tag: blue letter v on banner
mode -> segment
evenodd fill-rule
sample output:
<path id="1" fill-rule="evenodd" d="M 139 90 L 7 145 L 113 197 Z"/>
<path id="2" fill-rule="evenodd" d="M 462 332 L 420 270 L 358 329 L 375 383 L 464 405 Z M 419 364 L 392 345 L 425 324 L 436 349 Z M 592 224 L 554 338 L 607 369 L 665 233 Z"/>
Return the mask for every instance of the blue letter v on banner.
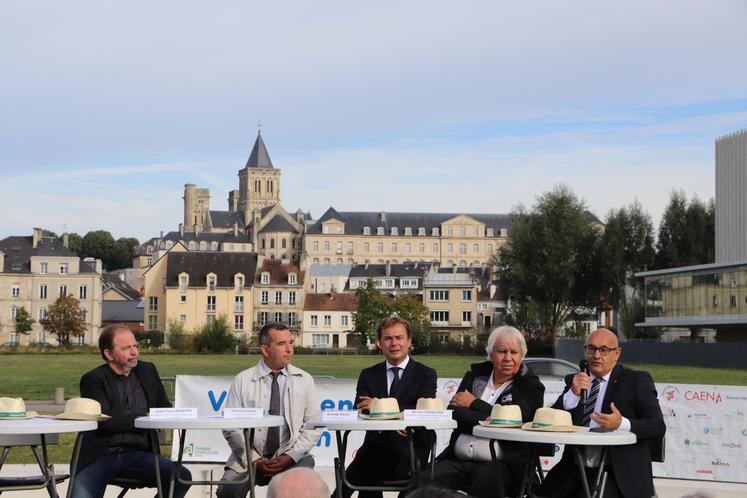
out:
<path id="1" fill-rule="evenodd" d="M 227 391 L 223 390 L 217 400 L 215 398 L 215 394 L 213 390 L 209 390 L 208 395 L 211 405 L 214 411 L 218 412 L 225 399 L 227 396 Z"/>

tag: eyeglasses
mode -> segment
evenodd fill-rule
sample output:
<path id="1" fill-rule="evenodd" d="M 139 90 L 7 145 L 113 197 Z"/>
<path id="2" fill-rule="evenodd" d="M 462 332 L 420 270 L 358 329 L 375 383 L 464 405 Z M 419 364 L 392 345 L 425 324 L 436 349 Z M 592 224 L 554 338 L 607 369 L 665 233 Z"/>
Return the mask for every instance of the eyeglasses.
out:
<path id="1" fill-rule="evenodd" d="M 615 347 L 611 348 L 606 346 L 597 347 L 592 345 L 585 345 L 584 350 L 588 356 L 594 356 L 597 351 L 604 357 L 608 355 L 612 351 L 619 349 L 619 347 Z"/>

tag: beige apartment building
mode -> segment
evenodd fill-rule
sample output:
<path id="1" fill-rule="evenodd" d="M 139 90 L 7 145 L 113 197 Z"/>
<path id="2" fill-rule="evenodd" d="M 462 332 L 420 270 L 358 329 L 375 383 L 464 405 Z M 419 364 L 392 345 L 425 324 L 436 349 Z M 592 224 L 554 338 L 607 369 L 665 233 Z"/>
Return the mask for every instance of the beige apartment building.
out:
<path id="1" fill-rule="evenodd" d="M 320 348 L 342 348 L 347 347 L 347 335 L 353 328 L 353 313 L 357 308 L 357 299 L 354 294 L 344 293 L 308 293 L 305 297 L 303 312 L 302 343 L 303 347 Z"/>
<path id="2" fill-rule="evenodd" d="M 442 342 L 450 341 L 462 343 L 466 346 L 473 344 L 476 338 L 477 312 L 477 304 L 479 285 L 472 269 L 448 268 L 438 268 L 434 266 L 425 276 L 423 287 L 423 302 L 430 311 L 431 328 Z"/>
<path id="3" fill-rule="evenodd" d="M 41 228 L 34 228 L 32 236 L 10 236 L 0 241 L 0 344 L 13 344 L 26 345 L 34 343 L 46 343 L 57 344 L 56 337 L 45 332 L 39 322 L 46 317 L 47 310 L 60 295 L 72 295 L 80 301 L 80 308 L 86 324 L 85 334 L 72 340 L 82 344 L 97 344 L 101 321 L 102 281 L 101 260 L 83 260 L 68 249 L 63 241 L 53 237 L 43 237 Z M 15 334 L 15 315 L 22 306 L 36 322 L 29 334 Z"/>
<path id="4" fill-rule="evenodd" d="M 285 323 L 293 333 L 296 340 L 300 339 L 300 329 L 303 311 L 304 295 L 304 273 L 295 263 L 285 263 L 278 259 L 264 259 L 258 269 L 254 278 L 254 321 L 252 328 L 256 334 L 260 328 L 269 321 Z"/>
<path id="5" fill-rule="evenodd" d="M 225 315 L 237 336 L 250 334 L 253 311 L 252 284 L 260 257 L 256 253 L 187 251 L 179 242 L 145 271 L 144 298 L 145 329 L 167 331 L 169 322 L 174 321 L 182 324 L 188 333 Z"/>
<path id="6" fill-rule="evenodd" d="M 435 262 L 443 265 L 465 267 L 487 263 L 498 248 L 507 240 L 510 222 L 509 215 L 477 214 L 357 212 L 339 212 L 330 207 L 318 221 L 307 228 L 304 238 L 303 257 L 311 264 L 344 264 L 426 262 Z"/>

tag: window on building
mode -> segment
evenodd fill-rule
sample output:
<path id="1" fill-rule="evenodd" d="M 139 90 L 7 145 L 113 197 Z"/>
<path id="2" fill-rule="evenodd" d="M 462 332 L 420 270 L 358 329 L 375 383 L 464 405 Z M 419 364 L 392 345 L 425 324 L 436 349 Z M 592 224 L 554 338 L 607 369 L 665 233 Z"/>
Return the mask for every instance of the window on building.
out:
<path id="1" fill-rule="evenodd" d="M 418 249 L 421 254 L 425 252 L 425 243 L 419 243 L 418 248 Z"/>
<path id="2" fill-rule="evenodd" d="M 297 300 L 297 292 L 295 291 L 289 291 L 288 297 L 289 305 L 295 305 Z"/>
<path id="3" fill-rule="evenodd" d="M 243 312 L 244 310 L 244 296 L 235 296 L 234 299 L 234 310 L 237 312 Z"/>
<path id="4" fill-rule="evenodd" d="M 41 263 L 40 264 L 40 274 L 47 274 L 48 272 L 48 263 L 44 262 L 43 262 Z"/>
<path id="5" fill-rule="evenodd" d="M 270 274 L 267 272 L 263 272 L 261 275 L 261 283 L 264 284 L 269 284 L 270 282 Z"/>
<path id="6" fill-rule="evenodd" d="M 411 253 L 411 243 L 407 242 L 409 243 L 405 243 L 404 250 L 405 253 Z"/>
<path id="7" fill-rule="evenodd" d="M 412 236 L 412 231 L 411 227 L 405 227 L 404 234 L 406 236 Z"/>
<path id="8" fill-rule="evenodd" d="M 274 315 L 274 321 L 277 322 L 282 322 L 283 320 L 282 312 L 275 312 Z"/>
<path id="9" fill-rule="evenodd" d="M 737 299 L 735 295 L 731 295 L 730 298 L 730 307 L 736 307 L 737 305 Z"/>
<path id="10" fill-rule="evenodd" d="M 265 311 L 263 311 L 259 313 L 259 322 L 260 326 L 262 326 L 266 324 L 269 320 L 269 313 Z"/>
<path id="11" fill-rule="evenodd" d="M 187 296 L 185 295 L 181 295 L 179 296 L 180 300 L 180 303 L 183 304 L 187 303 Z"/>
<path id="12" fill-rule="evenodd" d="M 270 249 L 274 249 L 275 247 L 275 239 L 270 239 Z"/>
<path id="13" fill-rule="evenodd" d="M 324 249 L 326 252 L 330 251 L 330 242 L 329 240 L 325 240 L 324 243 Z"/>
<path id="14" fill-rule="evenodd" d="M 379 226 L 378 228 L 377 226 L 377 235 L 384 235 L 384 227 Z"/>
<path id="15" fill-rule="evenodd" d="M 493 237 L 494 232 L 492 228 L 488 228 L 487 230 L 486 228 L 486 236 L 489 237 Z"/>
<path id="16" fill-rule="evenodd" d="M 200 251 L 206 251 L 207 249 L 207 242 L 205 241 L 200 241 L 199 245 L 200 249 Z"/>
<path id="17" fill-rule="evenodd" d="M 442 323 L 448 323 L 449 319 L 449 311 L 439 310 L 431 311 L 431 322 Z"/>
<path id="18" fill-rule="evenodd" d="M 507 237 L 508 229 L 506 228 L 500 228 L 499 232 L 499 236 L 502 237 Z"/>
<path id="19" fill-rule="evenodd" d="M 479 227 L 473 227 L 473 236 L 479 236 Z"/>
<path id="20" fill-rule="evenodd" d="M 437 254 L 439 252 L 439 248 L 438 243 L 433 243 L 432 246 L 432 252 Z"/>
<path id="21" fill-rule="evenodd" d="M 214 324 L 216 320 L 216 316 L 213 314 L 210 314 L 206 315 L 206 323 L 209 325 Z"/>
<path id="22" fill-rule="evenodd" d="M 87 299 L 87 285 L 83 284 L 79 286 L 79 298 L 80 300 L 84 300 Z"/>
<path id="23" fill-rule="evenodd" d="M 267 239 L 263 238 L 261 240 L 261 249 L 266 249 L 266 240 Z"/>
<path id="24" fill-rule="evenodd" d="M 410 289 L 419 287 L 418 286 L 418 279 L 414 278 L 405 278 L 401 279 L 400 284 L 401 288 L 406 288 Z"/>
<path id="25" fill-rule="evenodd" d="M 370 227 L 366 226 L 364 227 L 363 228 L 363 235 L 370 235 Z"/>
<path id="26" fill-rule="evenodd" d="M 314 258 L 313 261 L 313 263 L 311 264 L 317 265 L 319 264 L 319 260 L 318 258 Z"/>
<path id="27" fill-rule="evenodd" d="M 212 295 L 211 296 L 207 296 L 207 301 L 206 303 L 207 307 L 207 311 L 215 311 L 216 309 L 216 296 Z"/>
<path id="28" fill-rule="evenodd" d="M 330 258 L 324 258 L 324 264 L 326 265 L 330 265 L 331 263 L 331 262 Z"/>
<path id="29" fill-rule="evenodd" d="M 244 275 L 237 274 L 234 278 L 235 288 L 235 292 L 239 293 L 243 292 L 245 281 Z"/>
<path id="30" fill-rule="evenodd" d="M 149 299 L 149 311 L 152 312 L 157 312 L 158 310 L 158 297 L 156 296 L 150 296 Z"/>
<path id="31" fill-rule="evenodd" d="M 16 331 L 11 331 L 9 334 L 9 343 L 12 347 L 19 344 L 19 335 Z"/>
<path id="32" fill-rule="evenodd" d="M 43 306 L 39 308 L 39 314 L 38 314 L 40 323 L 41 322 L 46 318 L 46 314 L 47 310 L 45 306 Z"/>
<path id="33" fill-rule="evenodd" d="M 324 326 L 327 327 L 331 327 L 331 315 L 324 315 L 323 320 L 324 318 Z"/>
<path id="34" fill-rule="evenodd" d="M 311 315 L 310 318 L 310 326 L 313 327 L 317 327 L 318 325 L 318 316 L 316 315 Z"/>
<path id="35" fill-rule="evenodd" d="M 366 242 L 364 242 L 363 248 L 365 253 L 369 253 L 370 251 L 370 243 Z"/>
<path id="36" fill-rule="evenodd" d="M 39 288 L 39 298 L 42 299 L 46 299 L 48 290 L 47 284 L 41 284 Z"/>
<path id="37" fill-rule="evenodd" d="M 275 299 L 274 301 L 276 305 L 281 305 L 282 303 L 282 292 L 280 291 L 276 291 L 275 294 Z"/>
<path id="38" fill-rule="evenodd" d="M 288 315 L 288 325 L 289 327 L 293 327 L 297 326 L 297 316 L 295 312 L 289 312 Z"/>
<path id="39" fill-rule="evenodd" d="M 465 310 L 463 311 L 462 312 L 462 323 L 465 324 L 469 324 L 471 323 L 471 319 L 472 313 L 470 310 Z"/>
<path id="40" fill-rule="evenodd" d="M 288 278 L 288 284 L 291 285 L 296 285 L 297 283 L 297 275 L 294 273 L 289 273 Z"/>
<path id="41" fill-rule="evenodd" d="M 197 249 L 197 243 L 194 241 L 189 241 L 188 246 L 188 250 L 193 251 Z"/>
<path id="42" fill-rule="evenodd" d="M 46 333 L 44 330 L 37 332 L 37 342 L 41 343 L 42 344 L 46 343 Z"/>
<path id="43" fill-rule="evenodd" d="M 79 316 L 81 321 L 85 323 L 87 320 L 87 308 L 83 307 L 81 307 L 79 311 Z"/>
<path id="44" fill-rule="evenodd" d="M 467 252 L 467 244 L 463 243 L 460 243 L 459 248 L 459 253 L 462 254 L 466 254 Z"/>
<path id="45" fill-rule="evenodd" d="M 186 292 L 188 287 L 189 277 L 185 274 L 181 274 L 179 278 L 179 288 L 180 292 Z"/>
<path id="46" fill-rule="evenodd" d="M 396 254 L 398 249 L 396 241 L 391 244 L 391 251 Z"/>
<path id="47" fill-rule="evenodd" d="M 234 330 L 243 330 L 244 328 L 244 316 L 242 315 L 234 315 Z"/>
<path id="48" fill-rule="evenodd" d="M 180 321 L 182 322 L 186 322 L 187 318 L 187 315 L 185 314 L 181 314 L 180 317 Z"/>
<path id="49" fill-rule="evenodd" d="M 329 347 L 329 338 L 328 334 L 312 334 L 312 347 Z"/>
<path id="50" fill-rule="evenodd" d="M 148 330 L 157 330 L 158 328 L 158 315 L 152 314 L 148 316 Z"/>
<path id="51" fill-rule="evenodd" d="M 265 305 L 269 303 L 269 292 L 267 291 L 261 291 L 260 296 L 260 304 L 261 304 Z"/>
<path id="52" fill-rule="evenodd" d="M 453 254 L 453 245 L 452 243 L 448 243 L 447 246 L 447 252 L 451 254 L 452 252 Z"/>
<path id="53" fill-rule="evenodd" d="M 490 244 L 487 244 L 487 252 L 488 256 L 492 255 L 494 251 L 494 247 L 492 243 L 488 243 Z"/>
<path id="54" fill-rule="evenodd" d="M 389 289 L 394 288 L 394 279 L 390 278 L 387 278 L 380 281 L 379 286 L 383 288 Z"/>
<path id="55" fill-rule="evenodd" d="M 379 253 L 383 253 L 384 251 L 384 244 L 383 242 L 379 242 L 377 245 L 377 248 Z"/>
<path id="56" fill-rule="evenodd" d="M 342 241 L 337 241 L 336 244 L 336 253 L 338 254 L 342 254 L 343 252 L 343 245 Z"/>
<path id="57" fill-rule="evenodd" d="M 449 291 L 447 290 L 431 290 L 429 294 L 430 296 L 430 300 L 433 301 L 448 301 L 449 297 Z"/>
<path id="58" fill-rule="evenodd" d="M 453 235 L 453 228 L 452 226 L 448 226 L 447 229 L 447 235 L 449 236 Z"/>
<path id="59" fill-rule="evenodd" d="M 15 322 L 17 314 L 18 308 L 14 306 L 13 306 L 10 311 L 10 315 L 11 321 Z"/>
<path id="60" fill-rule="evenodd" d="M 473 246 L 473 254 L 478 254 L 479 252 L 479 245 L 476 243 L 474 243 Z"/>
<path id="61" fill-rule="evenodd" d="M 350 255 L 354 253 L 354 244 L 352 241 L 348 241 L 347 248 L 347 254 Z"/>
<path id="62" fill-rule="evenodd" d="M 470 290 L 463 290 L 462 293 L 462 301 L 471 301 L 472 291 Z"/>
<path id="63" fill-rule="evenodd" d="M 395 236 L 399 235 L 398 234 L 398 228 L 396 227 L 391 227 L 390 231 L 390 235 Z"/>
<path id="64" fill-rule="evenodd" d="M 341 315 L 340 320 L 341 323 L 340 323 L 342 327 L 347 327 L 349 322 L 349 316 L 347 315 Z"/>
<path id="65" fill-rule="evenodd" d="M 68 264 L 69 263 L 60 263 L 59 266 L 59 274 L 68 274 L 68 269 L 69 271 Z"/>
<path id="66" fill-rule="evenodd" d="M 465 236 L 466 234 L 466 227 L 464 226 L 460 226 L 460 234 L 461 236 Z"/>
<path id="67" fill-rule="evenodd" d="M 61 296 L 66 296 L 67 294 L 67 285 L 65 284 L 60 284 L 58 290 L 58 295 Z"/>
<path id="68" fill-rule="evenodd" d="M 19 263 L 12 263 L 12 268 L 11 266 L 12 271 L 19 271 L 22 269 L 22 265 Z"/>
<path id="69" fill-rule="evenodd" d="M 14 298 L 19 298 L 20 296 L 20 285 L 18 284 L 13 284 L 11 288 L 11 297 Z"/>

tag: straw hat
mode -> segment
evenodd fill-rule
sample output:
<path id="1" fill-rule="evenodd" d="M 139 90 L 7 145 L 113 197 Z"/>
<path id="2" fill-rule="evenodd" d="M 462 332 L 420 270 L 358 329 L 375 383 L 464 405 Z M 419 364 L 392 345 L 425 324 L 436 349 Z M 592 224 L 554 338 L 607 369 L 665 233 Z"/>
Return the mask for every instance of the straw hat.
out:
<path id="1" fill-rule="evenodd" d="M 564 410 L 549 408 L 540 408 L 536 410 L 533 421 L 523 424 L 521 428 L 525 430 L 538 431 L 561 432 L 576 432 L 582 428 L 572 424 L 571 413 Z"/>
<path id="2" fill-rule="evenodd" d="M 445 409 L 443 401 L 439 398 L 419 398 L 416 405 L 416 410 L 443 410 Z"/>
<path id="3" fill-rule="evenodd" d="M 391 397 L 389 398 L 373 398 L 369 406 L 369 415 L 361 414 L 361 417 L 365 419 L 376 420 L 381 420 L 396 419 L 400 417 L 400 411 L 397 399 Z"/>
<path id="4" fill-rule="evenodd" d="M 101 413 L 101 406 L 99 402 L 95 400 L 87 398 L 74 398 L 67 401 L 65 407 L 64 412 L 55 416 L 56 419 L 95 421 L 106 421 L 112 418 Z"/>
<path id="5" fill-rule="evenodd" d="M 0 420 L 17 420 L 32 419 L 37 416 L 37 412 L 33 411 L 26 411 L 24 402 L 22 398 L 18 398 L 0 397 Z"/>
<path id="6" fill-rule="evenodd" d="M 521 427 L 522 423 L 522 415 L 520 407 L 517 405 L 494 405 L 489 419 L 484 421 L 479 421 L 479 424 L 486 427 L 501 428 L 506 428 Z"/>

